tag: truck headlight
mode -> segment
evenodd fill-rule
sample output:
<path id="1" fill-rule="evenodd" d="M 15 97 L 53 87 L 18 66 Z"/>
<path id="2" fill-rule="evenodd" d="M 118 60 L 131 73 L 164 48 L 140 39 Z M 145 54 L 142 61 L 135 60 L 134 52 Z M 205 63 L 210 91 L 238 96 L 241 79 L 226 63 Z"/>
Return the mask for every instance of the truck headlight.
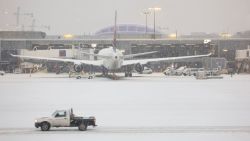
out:
<path id="1" fill-rule="evenodd" d="M 35 120 L 35 123 L 39 121 Z"/>

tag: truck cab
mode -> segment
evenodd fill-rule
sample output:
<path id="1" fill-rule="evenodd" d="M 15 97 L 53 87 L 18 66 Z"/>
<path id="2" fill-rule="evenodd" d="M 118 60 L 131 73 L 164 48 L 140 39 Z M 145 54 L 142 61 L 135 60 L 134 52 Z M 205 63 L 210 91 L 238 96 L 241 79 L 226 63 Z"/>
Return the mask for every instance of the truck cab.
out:
<path id="1" fill-rule="evenodd" d="M 54 127 L 65 127 L 70 126 L 70 115 L 69 111 L 63 110 L 57 110 L 52 114 L 51 123 Z"/>

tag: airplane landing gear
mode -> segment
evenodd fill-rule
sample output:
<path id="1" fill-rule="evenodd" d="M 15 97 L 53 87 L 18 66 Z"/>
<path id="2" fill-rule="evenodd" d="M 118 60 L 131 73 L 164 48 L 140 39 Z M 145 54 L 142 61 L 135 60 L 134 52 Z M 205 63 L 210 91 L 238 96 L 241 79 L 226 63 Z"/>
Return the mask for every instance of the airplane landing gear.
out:
<path id="1" fill-rule="evenodd" d="M 119 75 L 118 77 L 114 72 L 112 74 L 108 74 L 108 72 L 105 76 L 105 77 L 113 80 L 118 80 L 119 79 Z"/>
<path id="2" fill-rule="evenodd" d="M 132 77 L 133 66 L 127 66 L 124 68 L 125 76 L 126 77 Z"/>
<path id="3" fill-rule="evenodd" d="M 107 69 L 103 67 L 102 70 L 102 76 L 106 77 L 108 74 L 108 70 Z"/>
<path id="4" fill-rule="evenodd" d="M 118 80 L 118 76 L 114 74 L 115 75 L 111 75 L 111 79 L 116 80 Z"/>
<path id="5" fill-rule="evenodd" d="M 77 76 L 76 79 L 81 79 L 81 76 Z"/>
<path id="6" fill-rule="evenodd" d="M 93 77 L 94 76 L 90 75 L 89 74 L 88 79 L 93 79 Z"/>

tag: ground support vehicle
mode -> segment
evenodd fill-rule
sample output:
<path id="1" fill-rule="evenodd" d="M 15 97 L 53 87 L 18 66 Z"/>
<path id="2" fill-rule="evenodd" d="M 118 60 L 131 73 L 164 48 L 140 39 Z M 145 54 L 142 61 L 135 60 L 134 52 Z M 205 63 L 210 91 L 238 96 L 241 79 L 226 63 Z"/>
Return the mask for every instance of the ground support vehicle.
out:
<path id="1" fill-rule="evenodd" d="M 35 120 L 35 127 L 38 128 L 40 127 L 42 131 L 46 131 L 50 130 L 51 127 L 79 127 L 77 128 L 81 131 L 86 131 L 88 126 L 93 126 L 93 127 L 97 126 L 96 123 L 96 118 L 92 116 L 90 117 L 79 117 L 74 115 L 72 109 L 69 110 L 57 110 L 53 113 L 51 117 L 47 117 L 39 118 Z"/>

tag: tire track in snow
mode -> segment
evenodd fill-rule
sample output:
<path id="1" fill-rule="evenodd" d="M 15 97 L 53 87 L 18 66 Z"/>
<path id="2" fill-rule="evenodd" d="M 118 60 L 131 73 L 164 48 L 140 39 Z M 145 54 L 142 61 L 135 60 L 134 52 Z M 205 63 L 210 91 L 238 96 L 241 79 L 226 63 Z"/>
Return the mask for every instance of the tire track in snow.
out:
<path id="1" fill-rule="evenodd" d="M 82 132 L 75 128 L 53 128 L 49 131 L 43 132 L 45 131 L 40 131 L 39 129 L 29 128 L 0 128 L 0 135 L 17 134 L 84 134 L 111 134 L 116 133 L 120 134 L 125 133 L 129 134 L 136 133 L 147 133 L 151 134 L 158 133 L 250 133 L 250 126 L 170 126 L 168 127 L 101 127 L 91 128 L 91 127 L 86 131 Z"/>

